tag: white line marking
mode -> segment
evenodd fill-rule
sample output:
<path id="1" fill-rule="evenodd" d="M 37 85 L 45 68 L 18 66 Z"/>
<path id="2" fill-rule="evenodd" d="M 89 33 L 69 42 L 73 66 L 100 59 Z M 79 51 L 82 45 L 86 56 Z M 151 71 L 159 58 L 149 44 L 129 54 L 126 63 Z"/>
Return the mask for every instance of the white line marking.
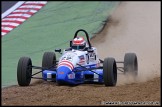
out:
<path id="1" fill-rule="evenodd" d="M 18 26 L 19 24 L 12 22 L 1 22 L 2 25 L 7 25 Z"/>
<path id="2" fill-rule="evenodd" d="M 10 31 L 14 28 L 7 27 L 3 27 L 2 30 L 8 30 Z"/>
<path id="3" fill-rule="evenodd" d="M 43 7 L 41 6 L 29 5 L 25 5 L 18 8 L 38 8 L 39 9 Z"/>
<path id="4" fill-rule="evenodd" d="M 32 15 L 26 14 L 12 14 L 8 16 L 19 16 L 30 17 Z"/>
<path id="5" fill-rule="evenodd" d="M 46 4 L 47 2 L 48 1 L 44 1 L 40 2 L 42 1 L 32 2 L 29 1 L 24 4 L 31 4 L 29 3 L 38 4 Z"/>
<path id="6" fill-rule="evenodd" d="M 21 22 L 25 21 L 25 19 L 17 18 L 6 18 L 1 21 L 5 20 L 16 21 L 21 21 Z"/>
<path id="7" fill-rule="evenodd" d="M 1 32 L 1 34 L 2 36 L 6 34 L 5 32 Z"/>
<path id="8" fill-rule="evenodd" d="M 2 19 L 8 15 L 13 11 L 24 3 L 24 1 L 21 1 L 17 3 L 5 12 L 2 14 L 1 19 Z"/>

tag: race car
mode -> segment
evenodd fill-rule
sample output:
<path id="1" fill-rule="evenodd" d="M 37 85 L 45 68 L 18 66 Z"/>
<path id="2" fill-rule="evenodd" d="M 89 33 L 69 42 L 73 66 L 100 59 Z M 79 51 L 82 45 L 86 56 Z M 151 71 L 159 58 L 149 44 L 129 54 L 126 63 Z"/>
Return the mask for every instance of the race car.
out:
<path id="1" fill-rule="evenodd" d="M 84 30 L 83 29 L 80 29 L 75 32 L 73 40 L 70 41 L 70 47 L 62 51 L 61 49 L 55 49 L 55 52 L 45 52 L 42 59 L 42 66 L 34 66 L 32 65 L 32 61 L 30 57 L 22 57 L 19 59 L 17 68 L 17 81 L 18 81 L 19 86 L 28 86 L 30 83 L 31 82 L 31 78 L 34 78 L 34 79 L 42 79 L 46 81 L 56 82 L 58 85 L 63 85 L 66 84 L 67 85 L 78 85 L 78 84 L 83 84 L 83 83 L 99 83 L 99 84 L 104 84 L 105 86 L 116 86 L 116 83 L 117 83 L 117 71 L 120 71 L 123 72 L 123 74 L 130 74 L 133 75 L 134 77 L 137 77 L 138 74 L 138 61 L 137 61 L 137 57 L 135 53 L 126 53 L 124 57 L 124 61 L 117 61 L 114 58 L 111 57 L 108 57 L 103 60 L 99 58 L 97 53 L 97 49 L 91 45 L 90 40 L 88 33 Z M 83 36 L 78 36 L 78 34 L 79 32 L 84 32 L 86 37 L 86 41 L 85 38 Z M 59 60 L 56 60 L 56 54 L 54 53 L 56 52 L 58 53 L 61 54 L 61 57 L 59 58 Z M 39 69 L 40 71 L 37 72 L 33 74 L 32 74 L 32 69 Z M 35 75 L 42 73 L 42 77 L 35 77 Z M 118 63 L 122 63 L 123 65 L 122 67 L 119 67 L 117 66 Z"/>

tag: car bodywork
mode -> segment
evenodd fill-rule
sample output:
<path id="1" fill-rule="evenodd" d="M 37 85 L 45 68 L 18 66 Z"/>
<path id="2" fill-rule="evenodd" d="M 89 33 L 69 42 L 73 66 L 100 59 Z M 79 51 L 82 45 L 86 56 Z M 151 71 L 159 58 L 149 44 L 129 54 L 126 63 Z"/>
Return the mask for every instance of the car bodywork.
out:
<path id="1" fill-rule="evenodd" d="M 56 52 L 61 54 L 61 56 L 57 62 L 56 57 L 54 52 L 48 52 L 44 53 L 43 59 L 42 62 L 42 67 L 37 66 L 33 66 L 32 63 L 31 59 L 28 57 L 21 57 L 19 60 L 17 70 L 17 74 L 18 84 L 21 86 L 28 86 L 30 83 L 31 78 L 40 79 L 42 79 L 46 81 L 50 81 L 55 82 L 58 84 L 64 84 L 75 85 L 84 83 L 88 82 L 89 83 L 98 83 L 105 84 L 105 86 L 115 86 L 117 81 L 117 70 L 125 73 L 130 72 L 134 75 L 137 76 L 138 66 L 136 53 L 126 53 L 124 59 L 124 61 L 120 61 L 116 62 L 114 58 L 110 58 L 110 57 L 106 58 L 103 60 L 99 59 L 97 52 L 97 50 L 95 47 L 91 46 L 90 40 L 88 34 L 85 30 L 81 29 L 80 29 L 78 30 L 77 30 L 74 36 L 75 39 L 80 31 L 81 31 L 85 33 L 87 41 L 87 45 L 85 50 L 84 51 L 76 50 L 71 48 L 71 41 L 70 44 L 70 48 L 66 49 L 64 49 L 62 53 L 60 49 L 55 49 L 55 53 Z M 116 63 L 123 63 L 125 67 L 117 67 Z M 36 73 L 32 74 L 32 69 L 40 69 L 40 71 Z M 38 77 L 34 77 L 39 73 L 42 73 L 42 78 Z"/>

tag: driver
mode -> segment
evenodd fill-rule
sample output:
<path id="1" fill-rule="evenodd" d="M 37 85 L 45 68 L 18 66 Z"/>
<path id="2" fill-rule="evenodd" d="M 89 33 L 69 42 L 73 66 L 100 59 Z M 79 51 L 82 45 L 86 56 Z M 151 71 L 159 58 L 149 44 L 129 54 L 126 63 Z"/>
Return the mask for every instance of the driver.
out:
<path id="1" fill-rule="evenodd" d="M 86 49 L 86 42 L 83 37 L 77 37 L 73 39 L 72 43 L 72 47 L 71 48 L 75 50 L 81 50 L 82 51 Z"/>

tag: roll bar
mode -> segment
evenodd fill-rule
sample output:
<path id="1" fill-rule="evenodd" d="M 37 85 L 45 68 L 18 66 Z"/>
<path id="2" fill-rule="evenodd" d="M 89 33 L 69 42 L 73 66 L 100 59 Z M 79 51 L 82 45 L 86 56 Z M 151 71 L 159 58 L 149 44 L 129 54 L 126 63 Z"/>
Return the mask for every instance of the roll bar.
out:
<path id="1" fill-rule="evenodd" d="M 88 33 L 84 30 L 82 29 L 80 29 L 76 31 L 74 37 L 75 39 L 80 31 L 81 31 L 85 33 L 86 35 L 87 40 L 89 45 L 90 50 L 91 48 L 91 43 L 90 42 Z"/>

